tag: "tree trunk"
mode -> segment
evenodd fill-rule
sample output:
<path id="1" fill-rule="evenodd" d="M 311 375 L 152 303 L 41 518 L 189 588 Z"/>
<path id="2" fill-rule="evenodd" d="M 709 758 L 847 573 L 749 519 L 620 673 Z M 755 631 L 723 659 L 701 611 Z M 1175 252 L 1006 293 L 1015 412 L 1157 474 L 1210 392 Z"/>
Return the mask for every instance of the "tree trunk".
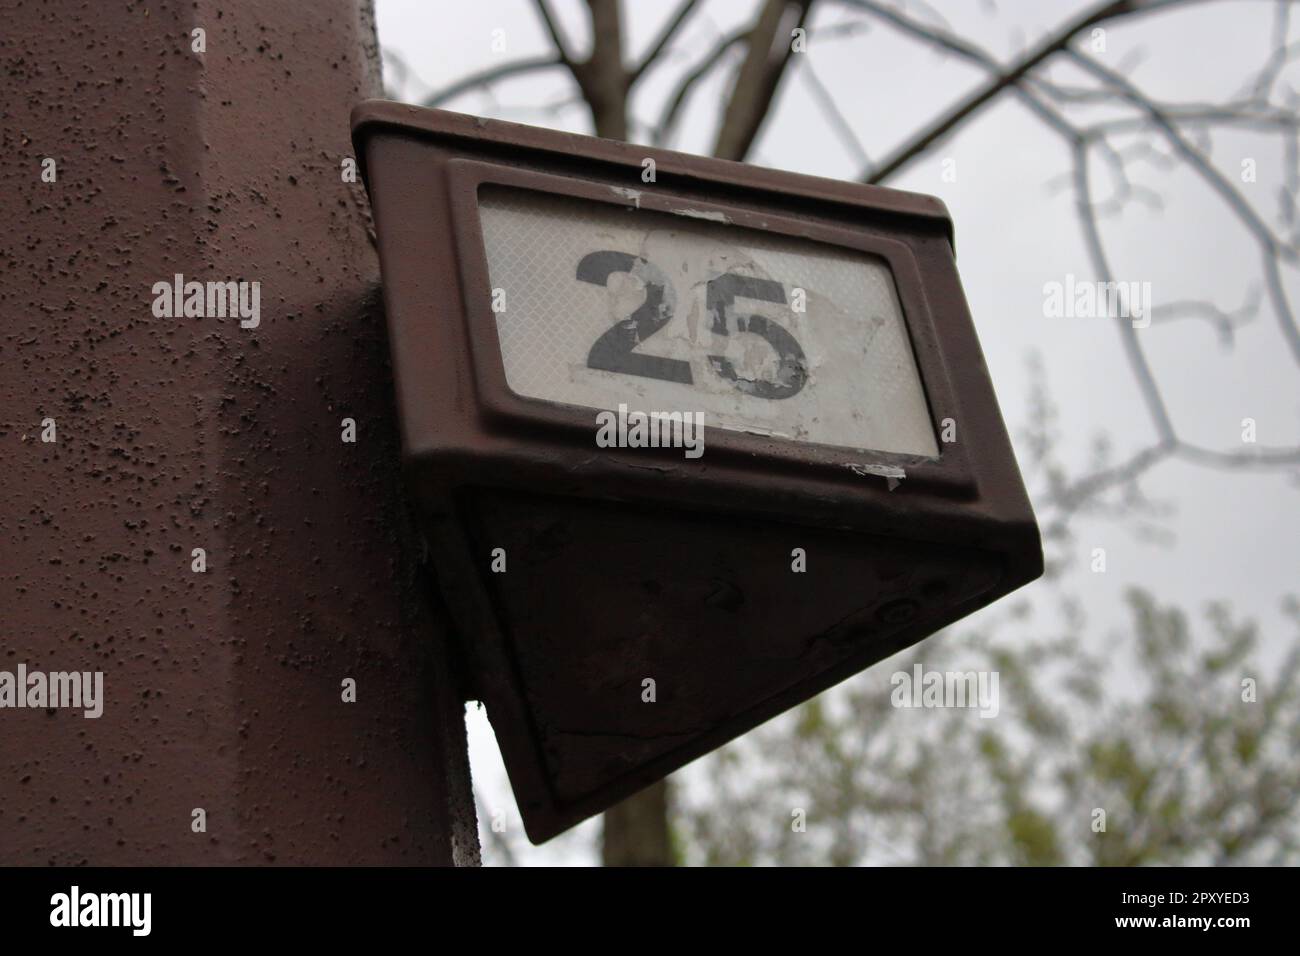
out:
<path id="1" fill-rule="evenodd" d="M 676 863 L 669 827 L 670 805 L 670 782 L 664 778 L 605 812 L 603 834 L 602 861 L 604 866 L 672 866 Z"/>

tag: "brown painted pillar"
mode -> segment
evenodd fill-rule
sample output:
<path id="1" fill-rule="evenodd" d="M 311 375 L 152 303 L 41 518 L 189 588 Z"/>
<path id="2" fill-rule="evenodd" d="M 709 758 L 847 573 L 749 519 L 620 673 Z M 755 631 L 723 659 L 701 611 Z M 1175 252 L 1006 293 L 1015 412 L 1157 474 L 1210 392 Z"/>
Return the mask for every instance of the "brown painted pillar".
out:
<path id="1" fill-rule="evenodd" d="M 349 108 L 380 88 L 372 14 L 359 0 L 64 3 L 0 0 L 0 609 L 0 670 L 104 672 L 103 716 L 95 720 L 70 709 L 0 708 L 0 864 L 450 863 L 478 860 L 461 706 L 440 619 L 428 603 L 419 546 L 402 499 L 377 262 L 363 187 L 346 176 Z M 184 280 L 260 282 L 260 321 L 245 329 L 238 317 L 157 317 L 153 285 Z M 344 680 L 356 681 L 356 702 L 344 702 Z M 344 442 L 345 419 L 355 420 L 355 442 Z"/>

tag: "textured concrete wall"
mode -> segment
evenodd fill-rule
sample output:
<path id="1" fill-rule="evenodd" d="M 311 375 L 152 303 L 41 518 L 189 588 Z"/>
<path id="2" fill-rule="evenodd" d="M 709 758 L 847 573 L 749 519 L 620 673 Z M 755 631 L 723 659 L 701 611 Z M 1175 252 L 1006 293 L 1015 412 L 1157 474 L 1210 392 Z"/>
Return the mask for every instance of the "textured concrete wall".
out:
<path id="1" fill-rule="evenodd" d="M 362 185 L 344 181 L 349 108 L 379 87 L 373 21 L 357 0 L 44 3 L 0 0 L 0 448 L 0 669 L 103 671 L 104 716 L 90 720 L 71 710 L 0 709 L 0 863 L 473 863 L 477 849 L 461 712 L 439 613 L 428 605 L 418 543 L 403 505 L 376 257 Z M 154 316 L 152 285 L 177 273 L 188 279 L 260 281 L 260 324 L 246 329 L 235 318 Z M 341 441 L 343 418 L 356 421 L 356 443 Z M 206 549 L 207 571 L 192 571 L 193 548 Z M 345 677 L 357 681 L 356 703 L 341 700 Z M 55 159 L 57 182 L 42 182 L 45 157 Z M 206 811 L 206 833 L 193 832 L 194 809 Z M 195 27 L 205 30 L 206 53 L 192 50 Z"/>

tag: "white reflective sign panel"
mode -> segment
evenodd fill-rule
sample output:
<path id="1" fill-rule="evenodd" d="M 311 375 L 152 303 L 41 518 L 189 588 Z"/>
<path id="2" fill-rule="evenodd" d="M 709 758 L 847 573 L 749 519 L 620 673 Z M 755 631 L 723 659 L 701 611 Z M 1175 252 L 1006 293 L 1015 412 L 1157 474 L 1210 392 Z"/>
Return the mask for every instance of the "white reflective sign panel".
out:
<path id="1" fill-rule="evenodd" d="M 482 186 L 479 205 L 507 385 L 518 395 L 586 408 L 651 412 L 703 412 L 706 427 L 776 436 L 794 441 L 936 457 L 938 450 L 892 276 L 884 260 L 855 251 L 704 219 L 496 186 Z"/>

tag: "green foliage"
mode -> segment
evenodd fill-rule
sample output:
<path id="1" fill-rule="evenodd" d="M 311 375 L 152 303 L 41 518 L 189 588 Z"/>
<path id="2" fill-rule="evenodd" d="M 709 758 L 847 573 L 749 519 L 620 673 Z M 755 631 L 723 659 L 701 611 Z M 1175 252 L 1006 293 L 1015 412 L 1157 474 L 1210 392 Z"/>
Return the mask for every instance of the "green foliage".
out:
<path id="1" fill-rule="evenodd" d="M 1256 629 L 1219 604 L 1209 606 L 1199 636 L 1180 609 L 1160 606 L 1148 593 L 1135 589 L 1128 594 L 1131 660 L 1106 663 L 1082 653 L 1077 633 L 1038 644 L 996 643 L 986 635 L 946 635 L 922 646 L 926 669 L 999 671 L 1001 707 L 997 717 L 983 718 L 976 709 L 903 709 L 890 704 L 889 674 L 910 671 L 920 652 L 884 664 L 736 742 L 703 763 L 708 800 L 683 802 L 678 817 L 688 862 L 719 864 L 1097 864 L 1300 863 L 1300 644 L 1282 660 L 1266 664 L 1259 654 Z M 806 811 L 806 832 L 792 828 L 791 811 Z M 1244 700 L 1245 678 L 1257 681 L 1258 700 Z M 1105 831 L 1093 832 L 1097 809 L 1105 811 Z M 1300 632 L 1298 606 L 1288 601 L 1287 612 Z"/>

